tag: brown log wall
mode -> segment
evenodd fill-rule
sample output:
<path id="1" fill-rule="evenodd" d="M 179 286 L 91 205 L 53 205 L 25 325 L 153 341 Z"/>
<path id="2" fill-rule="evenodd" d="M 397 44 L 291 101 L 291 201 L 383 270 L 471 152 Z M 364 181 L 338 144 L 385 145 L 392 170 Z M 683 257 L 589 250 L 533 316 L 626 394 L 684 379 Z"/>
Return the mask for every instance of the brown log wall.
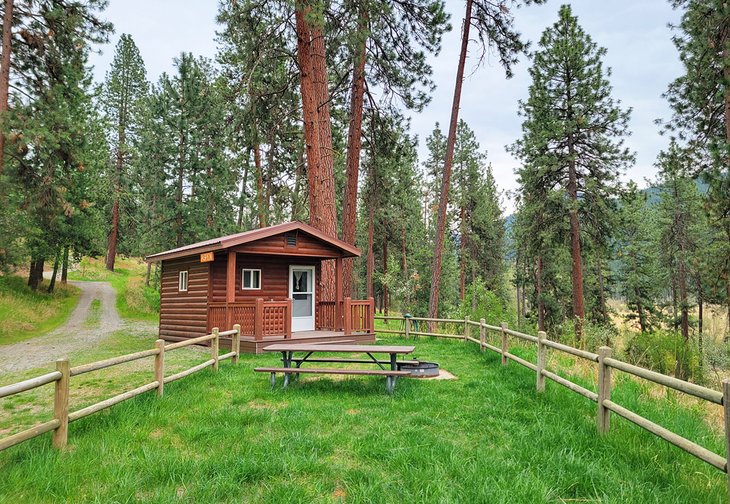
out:
<path id="1" fill-rule="evenodd" d="M 160 308 L 160 319 L 159 334 L 161 338 L 166 339 L 184 337 L 191 338 L 205 335 L 207 328 L 207 304 L 209 277 L 209 263 L 200 263 L 196 256 L 191 258 L 174 259 L 162 262 L 162 274 Z M 188 270 L 188 290 L 184 292 L 178 292 L 179 271 Z"/>

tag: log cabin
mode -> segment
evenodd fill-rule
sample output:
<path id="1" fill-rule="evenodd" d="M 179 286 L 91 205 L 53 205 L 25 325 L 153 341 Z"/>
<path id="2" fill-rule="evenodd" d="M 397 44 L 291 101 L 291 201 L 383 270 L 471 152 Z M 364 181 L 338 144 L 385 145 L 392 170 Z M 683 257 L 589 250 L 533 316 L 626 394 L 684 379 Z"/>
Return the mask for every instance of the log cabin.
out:
<path id="1" fill-rule="evenodd" d="M 234 324 L 241 324 L 241 352 L 259 353 L 269 344 L 293 340 L 305 343 L 326 342 L 371 343 L 375 341 L 373 299 L 355 300 L 342 295 L 342 263 L 344 258 L 358 257 L 361 253 L 359 249 L 299 221 L 282 224 L 203 241 L 148 256 L 146 262 L 161 262 L 161 287 L 159 337 L 173 342 L 208 334 L 215 326 L 221 331 L 232 329 Z M 321 282 L 323 265 L 334 269 L 334 285 L 327 288 Z M 221 338 L 221 343 L 230 345 L 230 339 Z"/>

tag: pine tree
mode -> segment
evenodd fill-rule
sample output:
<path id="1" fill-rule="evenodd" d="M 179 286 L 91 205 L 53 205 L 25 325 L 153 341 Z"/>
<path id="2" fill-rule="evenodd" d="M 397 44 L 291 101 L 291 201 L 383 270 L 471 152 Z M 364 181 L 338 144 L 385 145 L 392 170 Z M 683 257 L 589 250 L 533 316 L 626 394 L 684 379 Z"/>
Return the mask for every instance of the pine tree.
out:
<path id="1" fill-rule="evenodd" d="M 570 247 L 572 259 L 572 298 L 576 340 L 581 342 L 585 315 L 584 298 L 583 259 L 581 253 L 581 229 L 580 214 L 591 211 L 586 202 L 603 201 L 616 195 L 619 184 L 618 177 L 620 170 L 632 161 L 632 156 L 623 145 L 623 137 L 627 135 L 629 112 L 621 109 L 619 104 L 611 97 L 611 87 L 608 81 L 609 71 L 604 70 L 601 60 L 605 54 L 580 27 L 569 6 L 565 5 L 560 8 L 559 21 L 543 33 L 530 72 L 532 79 L 528 100 L 520 105 L 524 118 L 522 138 L 513 146 L 513 150 L 526 164 L 519 174 L 524 183 L 544 186 L 548 190 L 563 189 L 568 200 L 568 214 L 570 225 Z"/>
<path id="2" fill-rule="evenodd" d="M 130 202 L 132 189 L 129 176 L 130 164 L 135 156 L 133 149 L 134 138 L 139 132 L 141 107 L 148 90 L 145 67 L 138 49 L 131 36 L 123 33 L 116 47 L 113 63 L 102 88 L 102 105 L 108 130 L 109 144 L 112 150 L 112 163 L 111 181 L 112 191 L 111 228 L 109 232 L 106 259 L 106 268 L 113 272 L 117 249 L 120 221 L 120 207 L 123 211 Z"/>
<path id="3" fill-rule="evenodd" d="M 621 267 L 622 289 L 629 311 L 627 319 L 638 321 L 640 332 L 647 332 L 658 326 L 656 303 L 658 299 L 660 282 L 658 268 L 657 225 L 655 211 L 648 204 L 646 194 L 637 188 L 636 184 L 631 182 L 622 196 L 619 222 L 620 226 L 618 248 Z"/>
<path id="4" fill-rule="evenodd" d="M 510 7 L 518 7 L 524 2 L 501 0 L 496 2 L 485 0 L 466 0 L 465 13 L 462 29 L 461 46 L 456 75 L 456 79 L 443 168 L 435 239 L 430 298 L 429 299 L 429 318 L 437 318 L 438 314 L 443 248 L 446 229 L 450 182 L 457 131 L 458 117 L 467 51 L 470 38 L 470 30 L 473 24 L 483 53 L 490 49 L 496 50 L 500 63 L 504 68 L 508 78 L 512 75 L 511 68 L 517 61 L 518 57 L 528 46 L 521 41 L 519 34 L 513 28 L 513 16 L 510 11 Z M 525 4 L 542 3 L 542 0 L 525 0 Z"/>

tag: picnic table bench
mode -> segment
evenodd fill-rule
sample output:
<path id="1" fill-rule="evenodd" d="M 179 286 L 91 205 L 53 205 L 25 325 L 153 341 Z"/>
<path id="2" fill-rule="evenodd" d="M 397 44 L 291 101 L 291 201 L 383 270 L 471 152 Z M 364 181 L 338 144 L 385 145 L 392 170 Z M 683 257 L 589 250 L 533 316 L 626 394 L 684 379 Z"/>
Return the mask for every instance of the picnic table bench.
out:
<path id="1" fill-rule="evenodd" d="M 290 375 L 297 376 L 301 373 L 316 374 L 336 374 L 382 376 L 386 376 L 386 389 L 388 393 L 392 393 L 398 377 L 407 377 L 411 373 L 407 371 L 402 371 L 398 369 L 399 364 L 415 362 L 398 360 L 397 356 L 411 354 L 416 347 L 409 346 L 347 345 L 343 344 L 273 344 L 264 348 L 264 352 L 282 352 L 283 367 L 261 367 L 255 368 L 255 372 L 267 372 L 271 374 L 272 387 L 275 387 L 276 373 L 284 373 L 284 389 L 288 384 Z M 303 363 L 345 363 L 376 364 L 380 369 L 310 368 L 301 368 Z M 316 353 L 365 353 L 370 359 L 323 357 L 309 358 Z M 376 358 L 373 354 L 388 354 L 389 358 L 385 360 Z M 303 357 L 294 357 L 294 352 L 305 353 Z"/>

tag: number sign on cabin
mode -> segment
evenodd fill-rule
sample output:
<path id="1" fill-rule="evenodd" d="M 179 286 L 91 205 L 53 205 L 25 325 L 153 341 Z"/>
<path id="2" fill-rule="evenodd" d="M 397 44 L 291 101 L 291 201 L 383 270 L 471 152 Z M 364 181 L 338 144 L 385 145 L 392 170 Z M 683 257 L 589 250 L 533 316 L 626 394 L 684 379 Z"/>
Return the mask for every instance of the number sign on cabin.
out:
<path id="1" fill-rule="evenodd" d="M 214 261 L 214 252 L 208 252 L 204 253 L 200 253 L 200 261 L 201 263 L 212 262 Z"/>

